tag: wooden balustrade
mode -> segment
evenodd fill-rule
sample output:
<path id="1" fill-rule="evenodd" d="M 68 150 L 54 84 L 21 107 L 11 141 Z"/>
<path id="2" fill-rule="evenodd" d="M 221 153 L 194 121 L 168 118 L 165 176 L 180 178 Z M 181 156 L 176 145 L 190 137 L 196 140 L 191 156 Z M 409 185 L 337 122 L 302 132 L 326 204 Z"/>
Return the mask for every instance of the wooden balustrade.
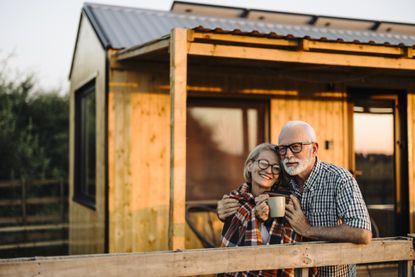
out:
<path id="1" fill-rule="evenodd" d="M 360 245 L 348 243 L 311 242 L 280 245 L 230 248 L 200 249 L 139 253 L 107 254 L 52 257 L 42 257 L 0 260 L 0 276 L 130 276 L 187 276 L 225 272 L 283 268 L 306 268 L 311 267 L 344 264 L 362 264 L 394 261 L 400 263 L 399 270 L 400 276 L 413 276 L 413 266 L 414 254 L 413 239 L 406 237 L 377 238 L 367 245 Z M 304 277 L 308 270 L 300 270 Z"/>

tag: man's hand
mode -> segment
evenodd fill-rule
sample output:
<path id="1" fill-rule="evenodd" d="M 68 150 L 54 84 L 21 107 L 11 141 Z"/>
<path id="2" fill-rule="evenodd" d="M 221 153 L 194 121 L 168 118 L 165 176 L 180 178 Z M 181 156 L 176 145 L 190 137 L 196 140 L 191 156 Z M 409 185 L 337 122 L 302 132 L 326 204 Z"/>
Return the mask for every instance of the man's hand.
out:
<path id="1" fill-rule="evenodd" d="M 269 218 L 269 207 L 267 203 L 265 202 L 269 199 L 269 195 L 267 194 L 261 194 L 255 198 L 255 201 L 256 205 L 254 209 L 255 211 L 255 216 L 260 219 L 260 220 L 265 221 Z"/>
<path id="2" fill-rule="evenodd" d="M 286 217 L 292 228 L 299 234 L 305 237 L 307 237 L 307 232 L 310 230 L 311 226 L 308 222 L 302 210 L 301 209 L 301 205 L 298 199 L 293 195 L 289 196 L 291 198 L 288 204 L 286 204 Z"/>
<path id="3" fill-rule="evenodd" d="M 221 200 L 217 202 L 217 213 L 220 220 L 223 221 L 228 217 L 235 214 L 241 205 L 240 205 L 239 201 L 235 199 L 230 197 L 229 195 L 225 194 Z"/>

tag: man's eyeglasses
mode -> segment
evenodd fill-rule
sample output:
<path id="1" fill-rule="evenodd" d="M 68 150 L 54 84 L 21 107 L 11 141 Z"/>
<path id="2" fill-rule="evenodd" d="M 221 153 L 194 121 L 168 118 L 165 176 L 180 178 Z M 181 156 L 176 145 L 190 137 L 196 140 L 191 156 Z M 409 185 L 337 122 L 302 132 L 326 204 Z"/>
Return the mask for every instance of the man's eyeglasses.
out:
<path id="1" fill-rule="evenodd" d="M 269 167 L 271 166 L 271 170 L 274 175 L 279 175 L 281 170 L 279 164 L 270 164 L 267 160 L 259 159 L 258 161 L 257 159 L 258 166 L 261 170 L 265 170 Z"/>
<path id="2" fill-rule="evenodd" d="M 275 147 L 275 149 L 279 155 L 285 155 L 287 154 L 287 150 L 288 148 L 290 149 L 292 153 L 296 154 L 301 152 L 303 147 L 303 145 L 309 145 L 315 143 L 313 142 L 298 142 L 287 145 L 279 145 Z"/>

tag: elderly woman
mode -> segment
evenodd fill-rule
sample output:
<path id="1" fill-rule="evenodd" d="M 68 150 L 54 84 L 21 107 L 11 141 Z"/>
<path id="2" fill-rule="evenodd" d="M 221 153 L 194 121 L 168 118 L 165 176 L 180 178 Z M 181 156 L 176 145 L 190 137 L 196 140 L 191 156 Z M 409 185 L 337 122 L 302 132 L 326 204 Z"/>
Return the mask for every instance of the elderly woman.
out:
<path id="1" fill-rule="evenodd" d="M 222 247 L 263 245 L 287 243 L 292 242 L 298 239 L 296 234 L 288 224 L 269 217 L 269 207 L 266 202 L 269 197 L 268 193 L 272 192 L 287 193 L 290 191 L 284 186 L 283 172 L 281 170 L 279 157 L 274 150 L 274 145 L 268 143 L 264 143 L 255 147 L 248 156 L 245 162 L 244 171 L 244 178 L 246 182 L 238 188 L 222 198 L 218 203 L 218 217 L 225 222 L 222 232 Z M 218 276 L 294 276 L 293 269 L 286 269 L 284 270 L 266 270 L 251 272 L 246 272 L 226 273 Z"/>

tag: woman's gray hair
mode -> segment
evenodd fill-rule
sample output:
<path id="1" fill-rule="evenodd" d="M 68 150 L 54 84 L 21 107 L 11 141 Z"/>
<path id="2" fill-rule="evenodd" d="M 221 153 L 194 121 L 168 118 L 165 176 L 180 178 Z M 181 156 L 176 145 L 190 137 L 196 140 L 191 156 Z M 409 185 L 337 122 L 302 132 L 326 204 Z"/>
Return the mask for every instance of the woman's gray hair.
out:
<path id="1" fill-rule="evenodd" d="M 280 162 L 280 158 L 276 152 L 275 149 L 275 145 L 268 143 L 263 143 L 258 145 L 257 145 L 248 155 L 244 165 L 243 175 L 246 182 L 249 183 L 253 180 L 252 179 L 250 171 L 248 170 L 248 166 L 250 162 L 254 162 L 257 159 L 261 152 L 265 151 L 269 151 L 274 152 L 278 160 L 278 162 Z"/>

